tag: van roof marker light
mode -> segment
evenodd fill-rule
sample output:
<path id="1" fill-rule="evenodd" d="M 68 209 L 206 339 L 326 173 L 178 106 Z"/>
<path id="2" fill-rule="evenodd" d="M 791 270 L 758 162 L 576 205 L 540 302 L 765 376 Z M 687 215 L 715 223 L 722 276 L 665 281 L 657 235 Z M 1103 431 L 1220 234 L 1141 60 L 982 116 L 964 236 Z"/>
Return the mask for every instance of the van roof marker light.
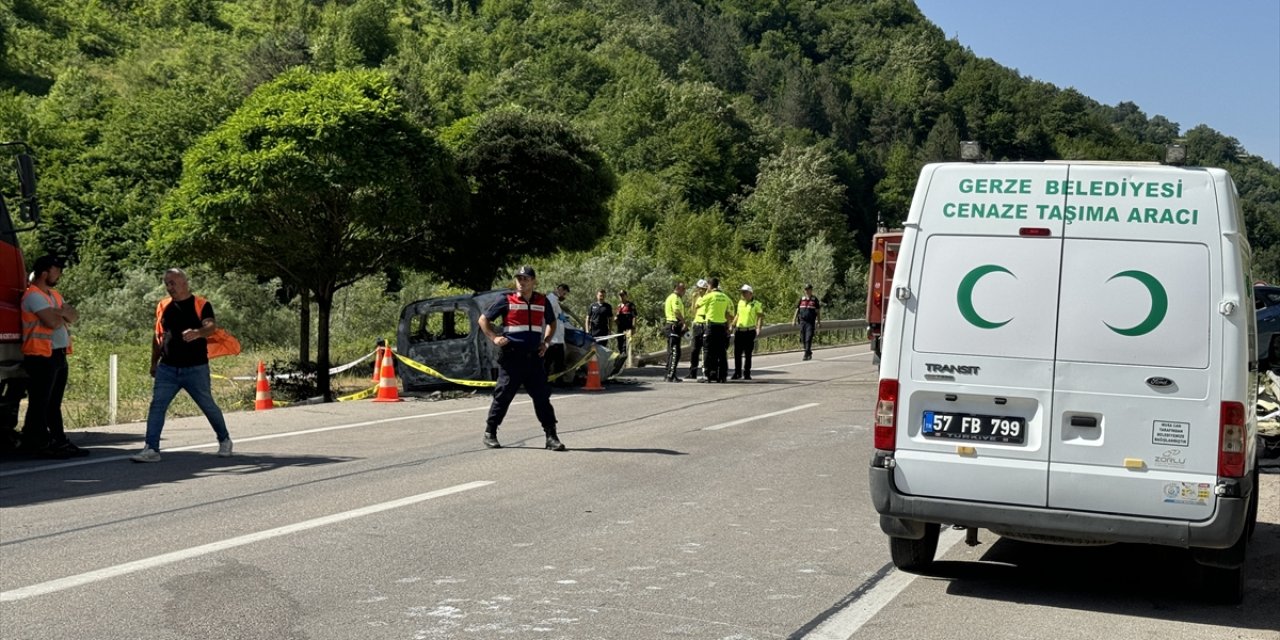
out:
<path id="1" fill-rule="evenodd" d="M 1048 237 L 1052 235 L 1050 228 L 1024 227 L 1019 229 L 1019 235 L 1025 237 Z"/>

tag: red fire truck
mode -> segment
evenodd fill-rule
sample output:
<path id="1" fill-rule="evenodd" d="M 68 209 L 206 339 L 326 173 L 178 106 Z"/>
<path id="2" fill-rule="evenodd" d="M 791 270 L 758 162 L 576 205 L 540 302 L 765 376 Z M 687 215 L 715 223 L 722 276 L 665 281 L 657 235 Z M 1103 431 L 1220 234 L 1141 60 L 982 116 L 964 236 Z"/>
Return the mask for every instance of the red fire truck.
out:
<path id="1" fill-rule="evenodd" d="M 873 235 L 870 267 L 867 286 L 866 318 L 868 329 L 868 335 L 874 353 L 873 362 L 878 364 L 881 352 L 882 335 L 887 307 L 885 296 L 889 295 L 898 254 L 903 234 L 901 230 L 883 230 Z"/>

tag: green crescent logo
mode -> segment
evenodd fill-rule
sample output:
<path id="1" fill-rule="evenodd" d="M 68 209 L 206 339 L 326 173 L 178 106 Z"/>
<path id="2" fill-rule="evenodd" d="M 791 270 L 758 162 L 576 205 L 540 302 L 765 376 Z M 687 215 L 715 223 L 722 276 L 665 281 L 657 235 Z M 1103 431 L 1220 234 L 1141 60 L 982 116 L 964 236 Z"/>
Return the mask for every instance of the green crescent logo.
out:
<path id="1" fill-rule="evenodd" d="M 1168 297 L 1165 289 L 1155 277 L 1145 272 L 1137 270 L 1131 270 L 1118 273 L 1108 279 L 1107 283 L 1117 278 L 1125 277 L 1134 279 L 1146 287 L 1151 295 L 1151 308 L 1147 317 L 1141 323 L 1129 328 L 1118 328 L 1104 322 L 1108 328 L 1118 334 L 1131 337 L 1140 336 L 1151 332 L 1163 322 L 1168 310 Z"/>
<path id="2" fill-rule="evenodd" d="M 957 294 L 957 302 L 960 312 L 966 321 L 975 326 L 982 329 L 993 329 L 998 328 L 1010 322 L 1013 318 L 1000 322 L 992 322 L 979 315 L 974 308 L 972 298 L 974 288 L 979 280 L 990 273 L 1001 272 L 1014 276 L 1007 268 L 996 265 L 988 264 L 976 268 L 969 272 L 961 281 Z"/>

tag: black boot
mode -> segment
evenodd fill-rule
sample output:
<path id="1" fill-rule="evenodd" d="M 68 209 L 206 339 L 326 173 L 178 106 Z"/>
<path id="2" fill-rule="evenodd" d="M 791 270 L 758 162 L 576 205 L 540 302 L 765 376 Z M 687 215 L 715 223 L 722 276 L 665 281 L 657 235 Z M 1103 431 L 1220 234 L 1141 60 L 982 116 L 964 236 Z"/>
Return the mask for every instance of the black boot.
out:
<path id="1" fill-rule="evenodd" d="M 483 442 L 486 447 L 494 449 L 503 448 L 496 437 L 496 432 L 486 432 L 483 439 Z"/>
<path id="2" fill-rule="evenodd" d="M 545 448 L 552 451 L 566 451 L 567 449 L 558 439 L 558 437 L 554 434 L 547 434 L 546 439 Z"/>

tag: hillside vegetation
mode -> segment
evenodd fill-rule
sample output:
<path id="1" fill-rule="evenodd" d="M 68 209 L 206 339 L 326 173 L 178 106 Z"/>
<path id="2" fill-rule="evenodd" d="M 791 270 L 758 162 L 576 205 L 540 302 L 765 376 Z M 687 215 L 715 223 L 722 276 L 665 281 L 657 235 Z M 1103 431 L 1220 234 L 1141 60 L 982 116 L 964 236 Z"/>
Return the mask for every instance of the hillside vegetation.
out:
<path id="1" fill-rule="evenodd" d="M 775 322 L 786 320 L 801 282 L 814 282 L 835 316 L 855 313 L 861 299 L 867 247 L 875 228 L 901 223 L 923 163 L 956 158 L 960 140 L 979 140 L 991 159 L 1158 160 L 1166 143 L 1184 140 L 1192 164 L 1227 167 L 1240 188 L 1259 279 L 1280 277 L 1280 170 L 1245 151 L 1231 136 L 1201 125 L 1190 130 L 1128 102 L 1105 106 L 1078 92 L 1022 76 L 947 39 L 909 0 L 333 0 L 0 0 L 0 138 L 26 140 L 37 152 L 46 222 L 24 238 L 30 255 L 55 250 L 72 260 L 63 290 L 82 307 L 81 337 L 107 341 L 145 341 L 162 267 L 199 261 L 194 282 L 248 345 L 297 345 L 299 312 L 327 294 L 332 305 L 336 358 L 367 351 L 370 338 L 393 330 L 401 303 L 432 294 L 505 282 L 506 267 L 528 259 L 539 266 L 541 285 L 570 282 L 579 312 L 598 288 L 629 288 L 651 326 L 673 281 L 717 274 L 730 286 L 751 282 Z M 334 123 L 384 122 L 400 133 L 327 138 L 325 153 L 351 163 L 390 162 L 422 152 L 433 163 L 417 181 L 397 160 L 393 179 L 356 173 L 388 198 L 352 203 L 349 238 L 387 243 L 355 269 L 333 260 L 336 277 L 289 280 L 258 259 L 200 240 L 192 225 L 242 200 L 258 217 L 296 202 L 227 190 L 257 180 L 223 155 L 247 138 L 286 135 L 257 122 L 288 111 L 305 127 L 316 108 L 293 102 L 286 89 L 325 87 L 372 102 L 367 111 L 333 107 Z M 278 251 L 302 242 L 309 217 L 296 223 L 271 221 Z M 401 197 L 405 190 L 447 190 L 431 199 Z M 398 234 L 383 217 L 411 218 Z"/>

